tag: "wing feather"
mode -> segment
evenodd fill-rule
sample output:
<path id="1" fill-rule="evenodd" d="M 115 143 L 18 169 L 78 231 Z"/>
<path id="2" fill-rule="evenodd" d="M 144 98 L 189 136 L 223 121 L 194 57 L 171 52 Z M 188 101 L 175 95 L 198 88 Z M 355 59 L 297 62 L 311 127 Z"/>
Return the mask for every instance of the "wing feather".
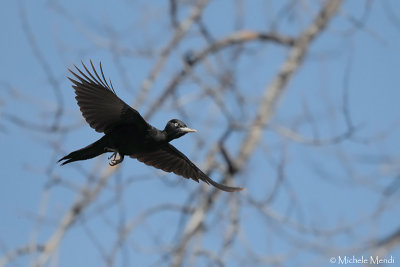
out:
<path id="1" fill-rule="evenodd" d="M 169 143 L 162 146 L 157 150 L 152 152 L 142 153 L 138 153 L 130 156 L 148 165 L 162 170 L 166 172 L 172 172 L 183 177 L 188 179 L 192 179 L 197 182 L 200 180 L 208 184 L 210 184 L 221 190 L 229 192 L 239 191 L 243 189 L 238 187 L 231 187 L 217 183 L 205 174 L 193 163 L 182 153 Z"/>
<path id="2" fill-rule="evenodd" d="M 77 101 L 83 116 L 89 125 L 98 132 L 108 133 L 114 126 L 122 124 L 135 124 L 139 129 L 143 129 L 149 127 L 147 123 L 139 113 L 128 105 L 117 96 L 112 85 L 111 80 L 108 84 L 103 72 L 101 62 L 100 65 L 101 77 L 97 72 L 91 60 L 90 62 L 93 74 L 92 74 L 82 61 L 82 64 L 86 74 L 74 65 L 75 68 L 78 74 L 70 69 L 68 70 L 72 73 L 73 78 L 67 77 L 73 84 L 72 86 L 75 91 Z"/>

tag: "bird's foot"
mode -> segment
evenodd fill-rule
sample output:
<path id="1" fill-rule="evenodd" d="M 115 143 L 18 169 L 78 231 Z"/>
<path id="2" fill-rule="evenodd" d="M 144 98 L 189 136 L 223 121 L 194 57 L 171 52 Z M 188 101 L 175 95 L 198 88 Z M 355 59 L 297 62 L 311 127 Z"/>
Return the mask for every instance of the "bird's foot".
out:
<path id="1" fill-rule="evenodd" d="M 109 161 L 111 158 L 111 161 L 109 163 L 110 166 L 114 166 L 120 163 L 124 160 L 124 155 L 119 153 L 119 152 L 114 149 L 106 148 L 105 147 L 105 151 L 110 152 L 114 152 L 109 158 L 108 156 Z M 117 155 L 119 155 L 119 157 L 117 160 Z"/>
<path id="2" fill-rule="evenodd" d="M 107 159 L 111 159 L 111 161 L 109 163 L 110 166 L 114 166 L 120 163 L 124 160 L 124 155 L 118 153 L 119 152 L 115 152 Z M 118 154 L 119 154 L 119 158 L 117 160 L 116 158 Z"/>

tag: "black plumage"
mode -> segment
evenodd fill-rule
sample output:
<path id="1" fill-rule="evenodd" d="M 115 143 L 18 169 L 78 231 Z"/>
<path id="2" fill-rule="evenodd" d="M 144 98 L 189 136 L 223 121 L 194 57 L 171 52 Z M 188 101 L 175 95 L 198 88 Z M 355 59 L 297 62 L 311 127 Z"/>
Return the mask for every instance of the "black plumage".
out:
<path id="1" fill-rule="evenodd" d="M 139 112 L 129 106 L 117 96 L 111 83 L 106 80 L 100 63 L 100 77 L 91 61 L 92 74 L 82 62 L 86 74 L 75 66 L 79 74 L 69 69 L 75 78 L 68 78 L 73 84 L 77 101 L 83 116 L 89 125 L 98 132 L 104 132 L 104 136 L 92 144 L 69 154 L 59 160 L 63 165 L 74 161 L 90 159 L 106 152 L 112 152 L 110 165 L 114 166 L 122 162 L 125 155 L 135 158 L 147 165 L 197 181 L 201 180 L 223 191 L 232 192 L 242 190 L 242 188 L 225 186 L 214 181 L 204 173 L 182 153 L 173 146 L 169 142 L 190 132 L 197 132 L 187 127 L 185 123 L 176 119 L 170 120 L 162 131 L 157 129 L 146 122 Z"/>

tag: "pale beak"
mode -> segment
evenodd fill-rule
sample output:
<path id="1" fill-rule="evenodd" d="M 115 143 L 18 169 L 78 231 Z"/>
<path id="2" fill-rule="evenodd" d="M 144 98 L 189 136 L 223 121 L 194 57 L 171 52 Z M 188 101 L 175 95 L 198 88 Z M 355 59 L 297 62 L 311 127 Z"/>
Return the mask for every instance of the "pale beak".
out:
<path id="1" fill-rule="evenodd" d="M 183 132 L 187 133 L 192 132 L 197 132 L 197 130 L 186 127 L 182 127 L 184 128 L 179 128 L 180 131 Z"/>

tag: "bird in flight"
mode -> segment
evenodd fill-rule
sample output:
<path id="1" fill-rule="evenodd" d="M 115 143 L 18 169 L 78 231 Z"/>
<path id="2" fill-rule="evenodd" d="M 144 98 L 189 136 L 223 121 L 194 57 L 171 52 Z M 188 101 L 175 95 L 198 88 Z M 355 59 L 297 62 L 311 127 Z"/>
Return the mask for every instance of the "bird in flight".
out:
<path id="1" fill-rule="evenodd" d="M 224 191 L 230 192 L 239 191 L 243 189 L 239 187 L 231 187 L 215 182 L 203 172 L 181 152 L 173 146 L 169 142 L 195 130 L 187 127 L 185 123 L 177 119 L 173 119 L 167 122 L 164 130 L 159 130 L 146 122 L 139 112 L 128 105 L 117 96 L 111 82 L 106 81 L 100 62 L 100 77 L 97 72 L 91 60 L 92 74 L 82 61 L 86 74 L 74 65 L 77 72 L 70 70 L 74 78 L 67 77 L 73 84 L 78 105 L 87 123 L 98 132 L 103 132 L 105 135 L 95 142 L 83 148 L 70 153 L 58 161 L 63 165 L 71 162 L 93 158 L 107 152 L 114 152 L 109 158 L 111 167 L 123 162 L 125 155 L 166 172 L 172 172 L 183 177 L 192 179 L 197 182 L 202 181 Z"/>

